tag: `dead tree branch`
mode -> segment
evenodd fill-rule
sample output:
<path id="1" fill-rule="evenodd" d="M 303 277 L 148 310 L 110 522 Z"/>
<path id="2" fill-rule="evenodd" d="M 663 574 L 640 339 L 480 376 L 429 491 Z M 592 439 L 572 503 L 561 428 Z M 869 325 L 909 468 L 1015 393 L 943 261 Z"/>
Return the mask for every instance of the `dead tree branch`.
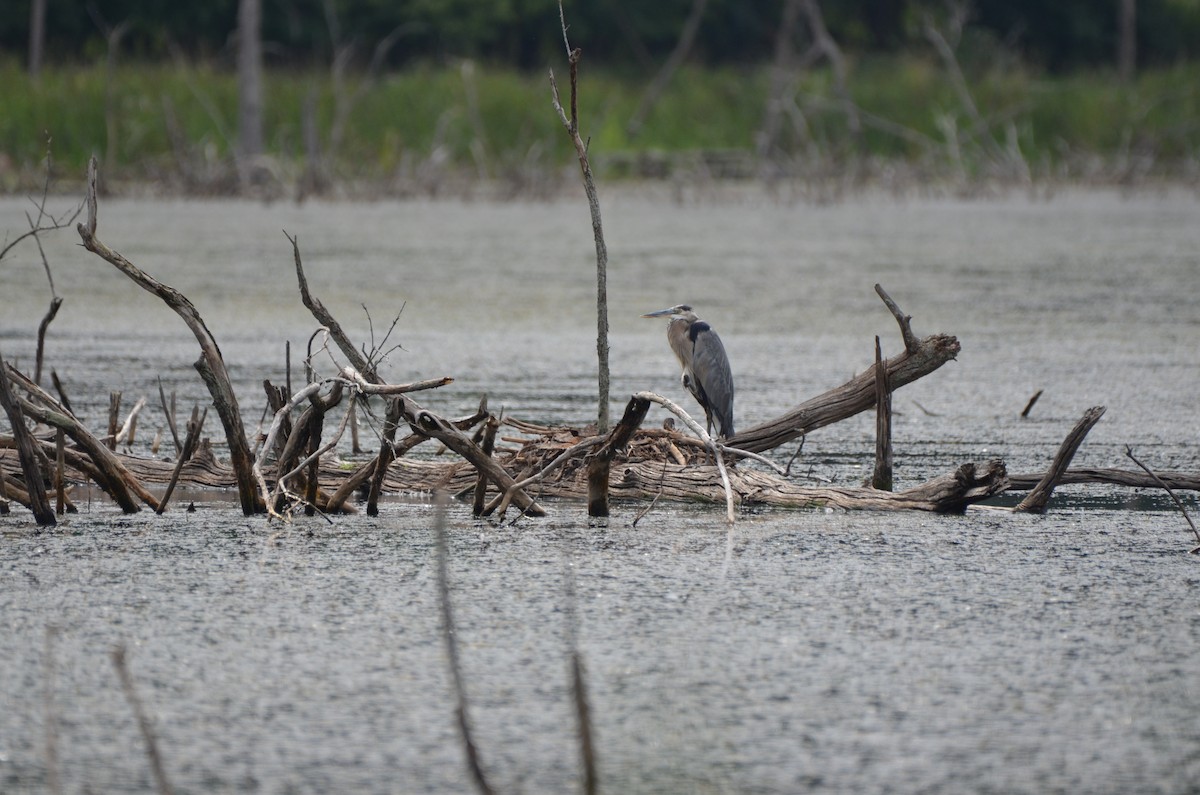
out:
<path id="1" fill-rule="evenodd" d="M 741 431 L 727 442 L 730 447 L 753 452 L 769 450 L 814 430 L 845 419 L 875 406 L 875 367 L 870 367 L 847 383 L 805 402 L 778 418 Z M 884 298 L 900 325 L 906 348 L 904 354 L 885 360 L 884 365 L 893 391 L 934 371 L 955 358 L 960 351 L 960 344 L 954 336 L 939 334 L 918 341 L 909 325 L 910 318 L 902 313 L 890 298 Z M 881 297 L 888 295 L 879 287 Z"/>
<path id="2" fill-rule="evenodd" d="M 1157 475 L 1134 456 L 1131 446 L 1126 445 L 1126 455 L 1161 487 L 1166 491 L 1182 514 L 1196 538 L 1200 543 L 1200 533 L 1183 505 L 1170 487 Z M 1190 554 L 1195 554 L 1200 553 L 1200 546 L 1190 550 Z"/>
<path id="3" fill-rule="evenodd" d="M 26 425 L 16 398 L 12 391 L 7 374 L 8 366 L 0 354 L 0 406 L 7 415 L 13 434 L 30 502 L 30 507 L 38 526 L 54 526 L 57 522 L 45 489 L 45 484 L 32 435 Z"/>
<path id="4" fill-rule="evenodd" d="M 553 105 L 577 153 L 590 210 L 597 258 L 597 341 L 599 402 L 597 424 L 599 434 L 607 433 L 609 425 L 609 401 L 610 383 L 607 294 L 607 270 L 608 254 L 603 232 L 599 201 L 586 147 L 579 133 L 577 106 L 578 65 L 583 53 L 579 48 L 572 49 L 567 38 L 567 28 L 561 0 L 559 1 L 559 13 L 564 42 L 567 51 L 570 77 L 570 115 L 569 119 L 561 106 L 558 89 L 552 69 L 549 73 Z"/>
<path id="5" fill-rule="evenodd" d="M 1101 418 L 1105 412 L 1104 406 L 1096 406 L 1087 410 L 1063 442 L 1050 468 L 1033 490 L 1013 509 L 1018 512 L 1043 513 L 1053 492 L 1087 434 Z"/>
<path id="6" fill-rule="evenodd" d="M 97 167 L 94 156 L 88 163 L 87 221 L 77 227 L 85 248 L 112 264 L 139 286 L 157 296 L 182 318 L 194 335 L 201 348 L 201 356 L 194 364 L 208 388 L 224 427 L 231 463 L 238 482 L 238 491 L 243 513 L 249 515 L 263 509 L 259 502 L 253 470 L 253 459 L 238 405 L 224 361 L 216 341 L 192 303 L 181 293 L 149 276 L 117 252 L 109 248 L 96 236 L 97 216 L 96 182 Z"/>

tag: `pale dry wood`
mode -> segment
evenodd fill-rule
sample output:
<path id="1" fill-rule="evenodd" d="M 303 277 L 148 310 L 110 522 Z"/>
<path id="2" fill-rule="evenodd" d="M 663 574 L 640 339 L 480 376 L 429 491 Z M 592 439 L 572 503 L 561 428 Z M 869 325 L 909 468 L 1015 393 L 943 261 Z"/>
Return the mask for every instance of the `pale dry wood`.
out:
<path id="1" fill-rule="evenodd" d="M 312 382 L 297 392 L 280 408 L 276 411 L 259 455 L 255 457 L 251 468 L 260 492 L 260 497 L 266 507 L 268 514 L 274 518 L 285 519 L 283 515 L 278 513 L 275 507 L 276 500 L 280 495 L 283 485 L 277 482 L 274 491 L 268 486 L 264 471 L 264 459 L 276 446 L 276 438 L 295 407 L 301 403 L 307 401 L 308 397 L 317 393 L 326 385 L 326 381 Z"/>
<path id="2" fill-rule="evenodd" d="M 634 395 L 634 399 L 657 403 L 670 411 L 683 421 L 692 432 L 703 441 L 712 454 L 716 462 L 717 470 L 723 486 L 726 499 L 726 512 L 727 520 L 731 523 L 735 521 L 735 502 L 729 478 L 722 455 L 722 451 L 725 446 L 717 442 L 693 419 L 679 406 L 672 401 L 660 395 L 648 392 L 639 392 Z"/>
<path id="3" fill-rule="evenodd" d="M 141 397 L 135 404 L 120 427 L 115 436 L 114 442 L 118 445 L 125 444 L 132 444 L 138 416 L 146 404 L 146 397 Z"/>

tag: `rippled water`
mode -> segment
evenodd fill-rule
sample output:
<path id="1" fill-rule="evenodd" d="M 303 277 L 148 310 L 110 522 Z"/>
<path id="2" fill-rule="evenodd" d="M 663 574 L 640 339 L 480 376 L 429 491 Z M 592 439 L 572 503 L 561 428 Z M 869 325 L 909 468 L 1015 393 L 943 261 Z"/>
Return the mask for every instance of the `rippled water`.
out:
<path id="1" fill-rule="evenodd" d="M 602 788 L 610 792 L 1193 792 L 1200 777 L 1200 561 L 1190 555 L 1187 526 L 1165 497 L 1147 491 L 1063 487 L 1043 517 L 974 510 L 964 517 L 828 512 L 744 512 L 731 530 L 710 508 L 660 506 L 631 528 L 637 506 L 622 506 L 606 525 L 589 525 L 579 504 L 551 503 L 550 518 L 496 527 L 453 505 L 448 516 L 458 634 L 483 764 L 501 791 L 556 792 L 579 783 L 567 678 L 567 573 L 575 582 L 579 645 L 588 669 Z M 953 332 L 964 345 L 958 361 L 895 394 L 897 479 L 905 486 L 978 458 L 1003 457 L 1012 471 L 1041 471 L 1084 408 L 1109 407 L 1075 458 L 1080 466 L 1129 466 L 1125 444 L 1154 468 L 1200 471 L 1200 301 L 1200 203 L 1191 195 L 1064 194 L 1047 203 L 1017 197 L 976 202 L 870 197 L 832 206 L 785 205 L 753 197 L 673 203 L 645 193 L 601 195 L 609 248 L 615 413 L 629 393 L 646 387 L 683 399 L 662 327 L 639 314 L 687 300 L 721 331 L 738 379 L 738 422 L 747 427 L 841 382 L 870 363 L 877 333 L 887 354 L 900 349 L 894 323 L 871 289 L 879 281 L 913 317 L 916 333 Z M 0 792 L 45 791 L 49 714 L 66 792 L 129 791 L 153 787 L 139 735 L 107 655 L 120 642 L 155 724 L 167 772 L 179 792 L 460 792 L 470 788 L 458 741 L 439 619 L 429 504 L 393 500 L 377 519 L 302 520 L 286 528 L 243 517 L 229 501 L 196 501 L 196 512 L 125 517 L 84 493 L 83 513 L 40 535 L 22 510 L 0 520 Z M 418 202 L 362 205 L 104 201 L 100 238 L 192 299 L 218 336 L 252 424 L 261 410 L 261 379 L 283 380 L 285 339 L 293 343 L 293 373 L 314 324 L 297 299 L 286 231 L 298 234 L 312 287 L 358 339 L 369 340 L 366 304 L 378 339 L 403 305 L 387 376 L 396 382 L 449 374 L 457 381 L 423 402 L 451 416 L 472 410 L 481 394 L 522 419 L 582 423 L 594 412 L 594 253 L 583 199 L 549 203 Z M 63 310 L 51 329 L 47 355 L 80 412 L 99 427 L 110 389 L 155 397 L 158 377 L 187 405 L 204 400 L 192 337 L 174 315 L 63 234 L 45 241 Z M 49 292 L 37 252 L 25 245 L 0 263 L 0 352 L 27 365 Z M 871 466 L 874 421 L 862 416 L 811 435 L 801 458 L 815 475 L 855 484 Z M 19 233 L 27 202 L 0 200 L 0 228 Z M 143 443 L 161 419 L 153 407 L 143 417 Z M 1036 390 L 1046 390 L 1027 421 L 1018 414 Z"/>

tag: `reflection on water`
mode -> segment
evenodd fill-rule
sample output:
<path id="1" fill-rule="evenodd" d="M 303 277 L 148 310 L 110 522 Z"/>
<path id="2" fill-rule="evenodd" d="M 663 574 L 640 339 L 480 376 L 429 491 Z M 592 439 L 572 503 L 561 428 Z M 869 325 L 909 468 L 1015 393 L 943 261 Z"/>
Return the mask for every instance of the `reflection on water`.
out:
<path id="1" fill-rule="evenodd" d="M 560 791 L 578 782 L 565 664 L 564 570 L 573 567 L 604 788 L 612 791 L 727 792 L 1190 791 L 1199 778 L 1200 614 L 1193 606 L 1197 572 L 1184 523 L 1164 500 L 1134 491 L 1067 487 L 1045 517 L 746 512 L 729 536 L 718 511 L 661 505 L 632 529 L 633 505 L 602 527 L 585 522 L 580 505 L 552 504 L 550 518 L 501 528 L 452 513 L 454 602 L 483 761 L 502 790 Z M 923 333 L 952 332 L 963 342 L 959 360 L 895 395 L 897 483 L 914 483 L 968 461 L 1001 456 L 1013 471 L 1040 471 L 1086 407 L 1109 407 L 1076 456 L 1079 465 L 1127 467 L 1126 444 L 1154 468 L 1200 471 L 1200 307 L 1191 288 L 1200 272 L 1200 207 L 1192 196 L 1066 195 L 1046 204 L 1011 198 L 968 203 L 872 198 L 821 208 L 748 200 L 677 206 L 634 191 L 601 195 L 609 247 L 614 413 L 630 392 L 650 388 L 686 402 L 661 325 L 638 315 L 686 300 L 721 332 L 738 381 L 738 423 L 748 428 L 870 365 L 877 334 L 889 353 L 901 348 L 893 321 L 871 289 L 882 282 Z M 230 503 L 195 500 L 196 512 L 123 517 L 95 498 L 58 530 L 39 535 L 21 512 L 0 519 L 0 673 L 0 791 L 45 790 L 45 627 L 58 626 L 52 677 L 59 757 L 67 791 L 125 791 L 152 786 L 138 736 L 105 654 L 123 642 L 178 790 L 191 792 L 466 791 L 438 624 L 428 504 L 392 501 L 379 518 L 308 519 L 288 528 L 242 517 Z M 440 202 L 268 205 L 243 202 L 107 201 L 100 206 L 100 238 L 193 300 L 220 341 L 251 423 L 260 416 L 262 379 L 284 380 L 284 341 L 291 341 L 293 379 L 314 322 L 298 302 L 286 230 L 298 235 L 311 286 L 358 340 L 379 339 L 403 306 L 386 375 L 397 382 L 451 374 L 457 381 L 424 401 L 447 414 L 468 413 L 486 392 L 492 407 L 526 419 L 581 424 L 594 412 L 594 254 L 585 202 L 555 204 Z M 193 368 L 197 345 L 177 318 L 63 233 L 44 241 L 63 307 L 49 334 L 47 356 L 80 411 L 98 428 L 112 389 L 156 402 L 158 378 L 188 406 L 207 399 Z M 49 293 L 37 250 L 22 246 L 0 264 L 0 351 L 28 365 Z M 805 472 L 843 484 L 861 482 L 874 454 L 873 419 L 862 416 L 811 435 L 800 458 Z M 0 200 L 0 223 L 11 235 L 23 230 L 25 202 Z M 143 416 L 143 441 L 162 420 L 153 405 Z M 1036 390 L 1046 390 L 1028 420 L 1018 414 Z"/>

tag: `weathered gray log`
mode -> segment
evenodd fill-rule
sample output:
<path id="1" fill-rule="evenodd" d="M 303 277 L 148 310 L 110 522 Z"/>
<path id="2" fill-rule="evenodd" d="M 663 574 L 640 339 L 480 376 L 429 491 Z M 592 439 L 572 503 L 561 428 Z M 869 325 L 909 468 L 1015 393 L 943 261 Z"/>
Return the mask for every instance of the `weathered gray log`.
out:
<path id="1" fill-rule="evenodd" d="M 97 236 L 96 178 L 97 174 L 96 158 L 91 157 L 88 168 L 87 221 L 77 227 L 85 248 L 112 264 L 139 286 L 157 296 L 181 317 L 197 339 L 201 349 L 201 356 L 194 365 L 208 388 L 225 431 L 231 465 L 237 480 L 239 498 L 244 515 L 248 515 L 265 509 L 259 496 L 253 470 L 253 459 L 238 405 L 219 347 L 197 310 L 187 297 L 143 272 L 117 252 L 107 247 Z"/>
<path id="2" fill-rule="evenodd" d="M 1088 409 L 1065 439 L 1058 451 L 1049 470 L 1037 484 L 1013 510 L 1019 512 L 1043 513 L 1053 492 L 1087 434 L 1101 418 L 1106 410 L 1102 405 Z"/>
<path id="3" fill-rule="evenodd" d="M 727 441 L 728 446 L 754 452 L 767 451 L 818 428 L 827 426 L 869 409 L 875 405 L 875 370 L 873 366 L 843 385 L 804 402 L 780 417 L 743 430 Z M 911 332 L 910 317 L 903 314 L 882 288 L 876 284 L 876 290 L 899 323 L 906 347 L 905 352 L 885 361 L 887 376 L 893 391 L 934 371 L 955 358 L 960 351 L 960 344 L 954 336 L 939 334 L 920 340 Z"/>
<path id="4" fill-rule="evenodd" d="M 1151 476 L 1143 472 L 1113 468 L 1090 468 L 1082 467 L 1065 470 L 1059 479 L 1059 485 L 1084 485 L 1089 484 L 1122 486 L 1136 488 L 1161 488 L 1160 484 Z M 1200 474 L 1174 471 L 1156 471 L 1155 473 L 1166 485 L 1176 490 L 1200 491 Z M 1031 489 L 1044 477 L 1046 473 L 1017 473 L 1009 476 L 1012 491 L 1025 491 Z"/>
<path id="5" fill-rule="evenodd" d="M 56 524 L 55 514 L 50 505 L 33 438 L 26 424 L 16 397 L 12 392 L 7 374 L 7 366 L 0 354 L 0 405 L 8 416 L 26 486 L 30 507 L 38 526 L 52 526 Z"/>
<path id="6" fill-rule="evenodd" d="M 802 486 L 767 473 L 741 468 L 734 469 L 729 474 L 732 487 L 741 503 L 791 508 L 833 507 L 851 510 L 917 510 L 941 513 L 962 513 L 968 506 L 1002 493 L 1008 486 L 1004 465 L 998 460 L 983 464 L 965 463 L 954 472 L 901 492 L 888 492 L 865 487 Z M 623 498 L 650 499 L 661 492 L 664 499 L 683 501 L 724 502 L 725 494 L 714 466 L 684 466 L 656 462 L 641 462 L 627 465 L 619 472 L 614 472 L 611 494 Z"/>

